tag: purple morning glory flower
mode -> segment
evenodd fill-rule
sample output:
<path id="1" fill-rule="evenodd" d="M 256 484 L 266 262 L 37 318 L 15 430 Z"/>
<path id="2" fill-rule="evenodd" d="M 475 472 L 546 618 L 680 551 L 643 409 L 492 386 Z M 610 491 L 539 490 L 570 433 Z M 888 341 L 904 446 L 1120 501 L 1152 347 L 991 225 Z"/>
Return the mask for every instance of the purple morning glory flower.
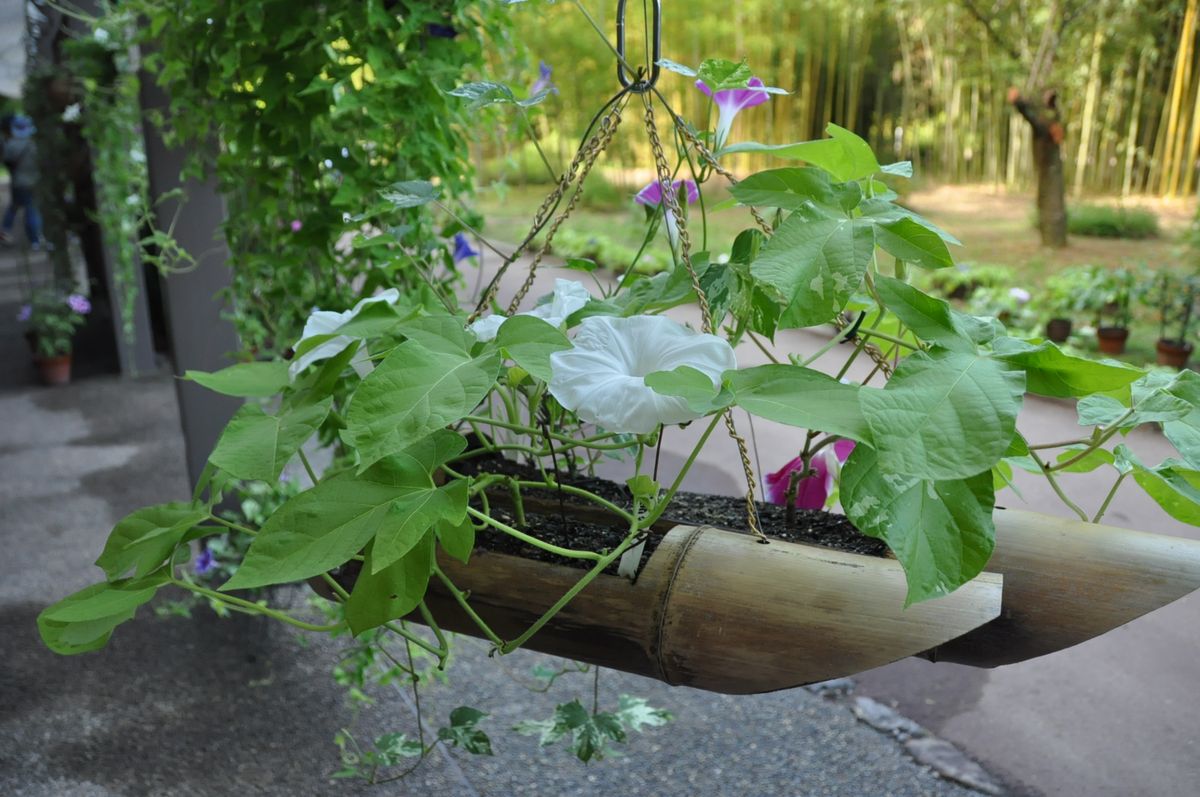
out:
<path id="1" fill-rule="evenodd" d="M 635 202 L 648 207 L 657 207 L 663 203 L 662 183 L 656 180 L 648 184 L 639 191 L 635 197 Z M 686 186 L 686 200 L 689 205 L 699 200 L 699 188 L 693 180 L 677 180 L 672 183 L 671 190 L 678 192 L 681 185 Z M 678 240 L 678 225 L 673 213 L 669 208 L 664 207 L 664 219 L 669 241 L 674 248 Z"/>
<path id="2" fill-rule="evenodd" d="M 204 575 L 213 570 L 216 566 L 216 561 L 210 549 L 204 548 L 199 553 L 194 563 L 194 570 L 197 575 Z"/>
<path id="3" fill-rule="evenodd" d="M 468 258 L 479 256 L 480 253 L 472 248 L 469 239 L 463 232 L 455 234 L 454 241 L 453 259 L 456 264 Z"/>
<path id="4" fill-rule="evenodd" d="M 22 323 L 28 321 L 32 315 L 32 306 L 29 304 L 23 304 L 19 309 L 16 318 L 17 321 Z"/>
<path id="5" fill-rule="evenodd" d="M 663 200 L 662 185 L 661 181 L 655 180 L 648 184 L 639 191 L 635 197 L 635 201 L 639 204 L 651 207 L 655 207 L 661 204 Z M 699 198 L 699 190 L 697 184 L 691 180 L 677 180 L 672 183 L 672 190 L 678 192 L 681 184 L 686 186 L 687 200 L 689 204 L 696 202 Z"/>
<path id="6" fill-rule="evenodd" d="M 831 450 L 813 457 L 810 463 L 811 474 L 798 479 L 795 500 L 795 507 L 803 509 L 819 510 L 823 509 L 833 486 L 834 479 L 830 459 L 831 455 L 839 464 L 846 461 L 855 447 L 855 441 L 843 439 L 835 442 Z M 786 504 L 788 488 L 792 473 L 799 471 L 803 464 L 801 457 L 797 457 L 783 466 L 780 470 L 766 476 L 768 502 L 782 505 Z"/>
<path id="7" fill-rule="evenodd" d="M 302 221 L 298 219 L 293 219 L 290 224 L 290 227 L 293 232 L 298 232 L 302 229 L 303 225 Z"/>
<path id="8" fill-rule="evenodd" d="M 544 61 L 539 61 L 539 76 L 537 80 L 530 88 L 529 92 L 531 97 L 546 91 L 557 94 L 559 89 L 551 82 L 552 68 Z"/>
<path id="9" fill-rule="evenodd" d="M 723 147 L 726 142 L 735 117 L 743 109 L 756 106 L 767 102 L 770 95 L 764 88 L 762 80 L 756 77 L 751 77 L 746 88 L 718 90 L 715 95 L 702 80 L 697 80 L 696 85 L 703 93 L 711 97 L 718 108 L 718 118 L 715 141 L 717 150 Z"/>
<path id="10" fill-rule="evenodd" d="M 426 33 L 431 37 L 451 39 L 456 38 L 457 31 L 454 27 L 447 25 L 431 23 L 426 26 Z"/>
<path id="11" fill-rule="evenodd" d="M 72 294 L 67 298 L 67 303 L 71 310 L 78 314 L 85 315 L 91 312 L 91 304 L 87 298 L 78 294 Z"/>

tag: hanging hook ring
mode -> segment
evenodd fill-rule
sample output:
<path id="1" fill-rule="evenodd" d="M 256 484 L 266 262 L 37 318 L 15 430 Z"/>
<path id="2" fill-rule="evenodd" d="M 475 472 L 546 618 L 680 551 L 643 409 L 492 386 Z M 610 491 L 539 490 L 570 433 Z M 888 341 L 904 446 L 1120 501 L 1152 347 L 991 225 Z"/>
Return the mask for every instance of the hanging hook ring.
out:
<path id="1" fill-rule="evenodd" d="M 631 93 L 642 94 L 652 90 L 660 76 L 661 44 L 661 0 L 652 0 L 653 11 L 652 28 L 647 34 L 652 37 L 652 62 L 644 70 L 639 69 L 637 75 L 631 77 L 625 68 L 626 63 L 625 22 L 626 0 L 618 0 L 616 16 L 616 50 L 618 55 L 617 68 L 617 77 L 622 87 Z"/>

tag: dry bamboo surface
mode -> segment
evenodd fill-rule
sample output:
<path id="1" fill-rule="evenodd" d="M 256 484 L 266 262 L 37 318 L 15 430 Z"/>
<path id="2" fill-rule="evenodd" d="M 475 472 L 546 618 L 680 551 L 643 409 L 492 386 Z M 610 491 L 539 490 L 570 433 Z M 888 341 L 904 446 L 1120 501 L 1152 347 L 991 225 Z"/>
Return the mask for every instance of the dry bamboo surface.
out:
<path id="1" fill-rule="evenodd" d="M 733 694 L 766 692 L 852 674 L 933 648 L 996 618 L 1000 612 L 1002 579 L 987 572 L 948 596 L 904 609 L 905 577 L 896 561 L 780 541 L 764 546 L 747 535 L 705 527 L 677 526 L 669 532 L 633 582 L 614 576 L 599 576 L 526 644 L 529 648 L 657 678 L 666 682 Z M 472 606 L 502 638 L 513 638 L 526 628 L 583 574 L 581 570 L 488 552 L 477 552 L 467 567 L 446 558 L 440 563 L 460 589 L 469 589 Z M 478 634 L 472 623 L 445 592 L 432 585 L 426 599 L 438 623 L 451 630 Z"/>
<path id="2" fill-rule="evenodd" d="M 930 659 L 988 667 L 1018 662 L 1066 648 L 1102 634 L 1200 588 L 1200 541 L 1128 530 L 1014 510 L 995 511 L 996 547 L 987 569 L 1004 576 L 1003 613 L 997 619 L 928 653 Z"/>

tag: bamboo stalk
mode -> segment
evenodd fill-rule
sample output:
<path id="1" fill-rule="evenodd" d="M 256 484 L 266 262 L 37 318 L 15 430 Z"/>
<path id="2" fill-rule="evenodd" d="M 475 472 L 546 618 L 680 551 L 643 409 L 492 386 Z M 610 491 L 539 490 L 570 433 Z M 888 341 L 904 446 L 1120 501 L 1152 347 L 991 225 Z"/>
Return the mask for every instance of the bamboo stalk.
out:
<path id="1" fill-rule="evenodd" d="M 1178 124 L 1187 76 L 1190 72 L 1192 42 L 1194 38 L 1197 6 L 1197 0 L 1188 0 L 1179 39 L 1179 45 L 1175 59 L 1170 91 L 1170 100 L 1166 108 L 1167 118 L 1166 125 L 1163 131 L 1165 149 L 1160 160 L 1162 164 L 1158 188 L 1159 194 L 1166 194 L 1172 182 L 1172 163 L 1178 131 Z"/>
<path id="2" fill-rule="evenodd" d="M 1094 121 L 1100 90 L 1101 54 L 1104 41 L 1104 28 L 1107 16 L 1102 11 L 1097 16 L 1097 22 L 1093 33 L 1091 54 L 1079 142 L 1077 152 L 1073 185 L 1073 195 L 1078 198 L 1082 194 L 1092 140 Z"/>

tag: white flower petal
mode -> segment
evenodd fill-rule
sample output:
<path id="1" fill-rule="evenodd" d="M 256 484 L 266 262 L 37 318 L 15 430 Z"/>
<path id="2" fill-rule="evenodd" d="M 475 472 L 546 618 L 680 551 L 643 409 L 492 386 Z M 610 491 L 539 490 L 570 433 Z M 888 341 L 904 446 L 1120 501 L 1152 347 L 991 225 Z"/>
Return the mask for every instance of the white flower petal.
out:
<path id="1" fill-rule="evenodd" d="M 583 421 L 595 424 L 611 432 L 645 434 L 653 431 L 660 424 L 676 424 L 696 419 L 702 415 L 691 410 L 683 399 L 660 395 L 644 384 L 646 374 L 687 365 L 707 374 L 717 386 L 724 371 L 737 368 L 733 350 L 725 340 L 712 335 L 697 333 L 662 316 L 637 316 L 630 318 L 592 317 L 582 321 L 572 349 L 556 352 L 550 356 L 552 375 L 549 390 L 564 407 L 575 412 Z"/>
<path id="2" fill-rule="evenodd" d="M 315 309 L 307 320 L 300 339 L 295 345 L 296 349 L 306 340 L 318 336 L 331 334 L 350 321 L 367 305 L 382 301 L 392 305 L 401 298 L 398 289 L 389 289 L 377 295 L 362 299 L 350 310 L 342 312 Z M 289 367 L 289 377 L 294 380 L 299 373 L 312 364 L 338 355 L 357 338 L 350 336 L 340 335 L 321 343 L 294 360 Z M 361 376 L 363 362 L 358 362 L 367 356 L 365 350 L 355 355 L 353 364 Z M 367 366 L 371 365 L 369 360 L 363 360 Z M 371 371 L 369 366 L 365 372 Z"/>
<path id="3" fill-rule="evenodd" d="M 492 314 L 480 318 L 470 325 L 470 328 L 479 341 L 485 342 L 494 340 L 498 333 L 500 327 L 508 318 L 501 314 Z"/>
<path id="4" fill-rule="evenodd" d="M 533 310 L 521 314 L 534 316 L 542 319 L 556 327 L 562 326 L 571 315 L 582 308 L 593 298 L 585 286 L 578 281 L 562 279 L 556 279 L 555 288 L 548 301 L 540 300 Z"/>
<path id="5" fill-rule="evenodd" d="M 356 352 L 352 358 L 350 364 L 360 378 L 364 379 L 373 371 L 375 366 L 365 345 L 362 345 Z"/>
<path id="6" fill-rule="evenodd" d="M 347 336 L 336 336 L 316 346 L 293 360 L 289 367 L 289 376 L 293 380 L 306 368 L 311 364 L 337 356 L 348 346 L 354 342 L 354 338 Z"/>

